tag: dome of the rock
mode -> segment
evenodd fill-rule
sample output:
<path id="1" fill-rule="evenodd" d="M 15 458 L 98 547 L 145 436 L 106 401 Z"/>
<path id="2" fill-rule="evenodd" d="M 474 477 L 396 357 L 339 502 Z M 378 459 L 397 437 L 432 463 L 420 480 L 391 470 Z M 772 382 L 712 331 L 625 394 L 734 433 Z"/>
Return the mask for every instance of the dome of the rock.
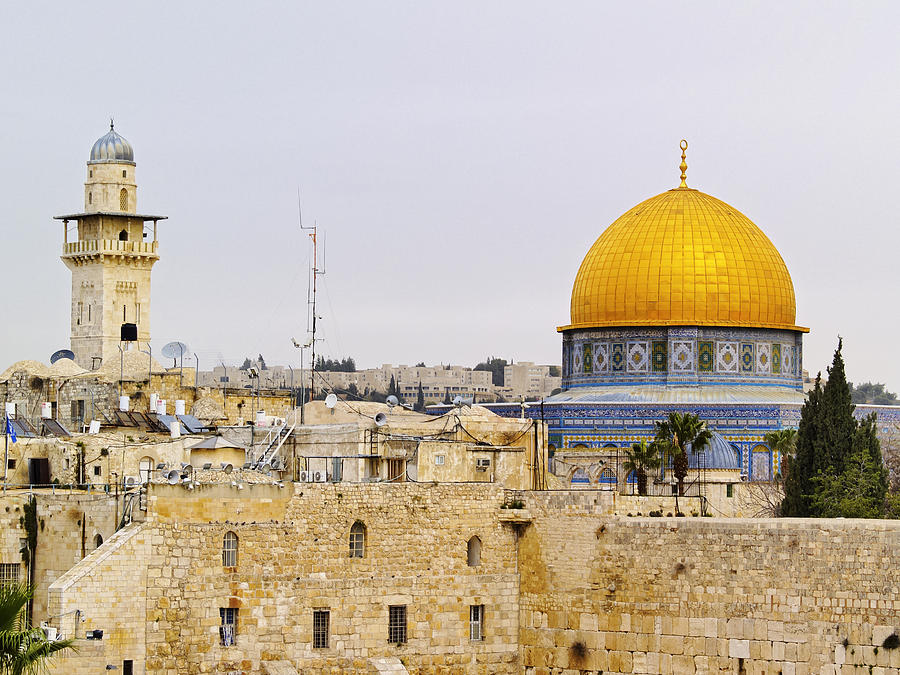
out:
<path id="1" fill-rule="evenodd" d="M 571 299 L 571 325 L 563 329 L 623 326 L 709 326 L 754 327 L 799 330 L 795 323 L 795 299 L 793 285 L 785 263 L 771 241 L 751 220 L 729 205 L 705 193 L 681 186 L 645 200 L 625 213 L 603 232 L 588 252 L 576 276 Z"/>

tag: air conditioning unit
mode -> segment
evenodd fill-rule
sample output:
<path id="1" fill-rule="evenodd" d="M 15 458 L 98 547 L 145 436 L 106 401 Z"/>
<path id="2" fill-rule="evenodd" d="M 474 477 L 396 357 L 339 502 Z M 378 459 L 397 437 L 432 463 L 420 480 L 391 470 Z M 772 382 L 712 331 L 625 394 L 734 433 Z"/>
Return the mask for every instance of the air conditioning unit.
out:
<path id="1" fill-rule="evenodd" d="M 133 487 L 138 485 L 142 483 L 140 476 L 126 476 L 125 483 L 126 487 Z"/>
<path id="2" fill-rule="evenodd" d="M 485 471 L 489 470 L 492 461 L 488 458 L 477 458 L 476 461 L 476 470 L 481 471 Z"/>
<path id="3" fill-rule="evenodd" d="M 326 482 L 327 476 L 325 471 L 317 471 L 305 470 L 299 472 L 299 482 Z"/>

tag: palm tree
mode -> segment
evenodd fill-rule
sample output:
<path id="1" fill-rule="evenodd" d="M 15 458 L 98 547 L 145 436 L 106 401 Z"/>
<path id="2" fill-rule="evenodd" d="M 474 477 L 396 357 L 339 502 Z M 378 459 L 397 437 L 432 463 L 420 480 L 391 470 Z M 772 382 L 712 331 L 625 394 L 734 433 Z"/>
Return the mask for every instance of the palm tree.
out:
<path id="1" fill-rule="evenodd" d="M 692 452 L 697 453 L 702 452 L 711 440 L 712 434 L 698 416 L 688 413 L 671 412 L 667 420 L 656 423 L 657 431 L 657 441 L 662 444 L 666 452 L 672 459 L 672 470 L 678 486 L 676 496 L 683 495 L 684 491 L 684 480 L 688 471 L 687 446 L 691 447 Z"/>
<path id="2" fill-rule="evenodd" d="M 653 470 L 659 467 L 661 463 L 659 446 L 655 441 L 649 444 L 643 439 L 638 443 L 634 443 L 630 449 L 626 449 L 625 453 L 627 458 L 623 465 L 626 472 L 634 471 L 636 476 L 639 495 L 647 495 L 647 470 Z"/>
<path id="3" fill-rule="evenodd" d="M 48 659 L 60 651 L 71 648 L 73 640 L 48 640 L 41 629 L 28 626 L 26 622 L 23 609 L 32 597 L 33 591 L 30 587 L 20 584 L 5 584 L 0 587 L 0 675 L 30 675 L 46 671 L 48 667 Z"/>
<path id="4" fill-rule="evenodd" d="M 764 441 L 770 448 L 773 452 L 777 452 L 781 456 L 780 468 L 781 477 L 784 478 L 791 458 L 792 458 L 796 446 L 797 434 L 797 429 L 793 428 L 786 428 L 776 431 L 768 432 L 764 437 Z"/>

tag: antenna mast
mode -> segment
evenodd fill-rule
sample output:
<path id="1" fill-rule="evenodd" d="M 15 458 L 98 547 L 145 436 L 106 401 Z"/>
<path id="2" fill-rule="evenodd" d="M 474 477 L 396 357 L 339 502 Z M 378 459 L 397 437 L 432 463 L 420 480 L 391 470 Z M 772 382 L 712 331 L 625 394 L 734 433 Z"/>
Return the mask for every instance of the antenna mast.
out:
<path id="1" fill-rule="evenodd" d="M 315 380 L 314 382 L 315 373 L 317 314 L 316 304 L 317 286 L 317 276 L 324 274 L 324 269 L 319 271 L 318 266 L 317 222 L 315 220 L 313 226 L 309 227 L 303 226 L 302 221 L 302 208 L 300 202 L 299 188 L 298 190 L 298 206 L 301 230 L 308 231 L 308 235 L 311 239 L 313 244 L 312 277 L 312 291 L 311 298 L 308 296 L 308 303 L 311 307 L 312 312 L 311 323 L 311 342 L 310 387 L 310 399 L 312 400 L 314 394 Z"/>

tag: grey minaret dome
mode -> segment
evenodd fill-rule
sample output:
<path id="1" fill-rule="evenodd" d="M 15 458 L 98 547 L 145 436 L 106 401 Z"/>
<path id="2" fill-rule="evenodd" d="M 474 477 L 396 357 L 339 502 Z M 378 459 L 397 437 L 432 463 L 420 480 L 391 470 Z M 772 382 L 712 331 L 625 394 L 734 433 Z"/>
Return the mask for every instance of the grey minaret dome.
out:
<path id="1" fill-rule="evenodd" d="M 114 125 L 111 119 L 109 132 L 97 140 L 94 144 L 91 150 L 89 163 L 102 162 L 134 163 L 134 158 L 133 148 L 130 143 L 114 130 Z"/>

